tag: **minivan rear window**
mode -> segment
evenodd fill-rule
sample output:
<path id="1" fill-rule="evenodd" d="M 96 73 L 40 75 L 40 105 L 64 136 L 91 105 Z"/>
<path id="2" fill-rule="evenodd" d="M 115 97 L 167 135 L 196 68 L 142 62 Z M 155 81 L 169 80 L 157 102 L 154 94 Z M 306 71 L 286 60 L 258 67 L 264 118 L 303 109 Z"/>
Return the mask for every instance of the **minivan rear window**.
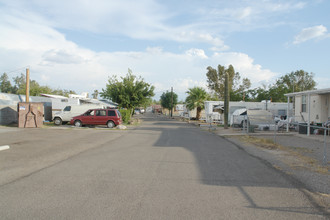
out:
<path id="1" fill-rule="evenodd" d="M 116 116 L 116 115 L 115 111 L 111 110 L 108 111 L 108 116 Z"/>

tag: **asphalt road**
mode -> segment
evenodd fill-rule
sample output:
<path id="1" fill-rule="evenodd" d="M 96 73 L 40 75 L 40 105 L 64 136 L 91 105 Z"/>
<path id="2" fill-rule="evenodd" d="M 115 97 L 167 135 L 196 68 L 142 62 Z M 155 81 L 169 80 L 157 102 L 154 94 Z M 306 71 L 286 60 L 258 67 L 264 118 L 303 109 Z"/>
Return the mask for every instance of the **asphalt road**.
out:
<path id="1" fill-rule="evenodd" d="M 303 190 L 287 176 L 269 165 L 268 163 L 251 155 L 224 139 L 213 134 L 202 131 L 191 125 L 184 123 L 159 117 L 145 116 L 143 124 L 135 129 L 122 131 L 111 129 L 77 128 L 16 129 L 0 132 L 0 145 L 10 145 L 10 150 L 0 151 L 0 219 L 327 219 L 306 195 Z"/>

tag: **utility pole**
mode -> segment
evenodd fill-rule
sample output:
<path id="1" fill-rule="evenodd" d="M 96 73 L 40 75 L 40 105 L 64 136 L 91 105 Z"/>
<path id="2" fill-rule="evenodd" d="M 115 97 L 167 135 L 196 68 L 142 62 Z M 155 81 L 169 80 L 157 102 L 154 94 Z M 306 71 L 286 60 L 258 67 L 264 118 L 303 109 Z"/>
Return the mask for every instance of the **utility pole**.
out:
<path id="1" fill-rule="evenodd" d="M 173 87 L 171 87 L 171 113 L 170 114 L 172 118 L 173 116 Z"/>
<path id="2" fill-rule="evenodd" d="M 26 70 L 26 102 L 29 102 L 29 90 L 30 82 L 29 84 L 30 79 L 29 81 L 30 76 L 30 72 L 28 68 Z"/>
<path id="3" fill-rule="evenodd" d="M 229 106 L 229 101 L 230 97 L 229 90 L 229 77 L 227 71 L 225 73 L 225 83 L 224 100 L 224 129 L 228 129 L 228 122 Z"/>

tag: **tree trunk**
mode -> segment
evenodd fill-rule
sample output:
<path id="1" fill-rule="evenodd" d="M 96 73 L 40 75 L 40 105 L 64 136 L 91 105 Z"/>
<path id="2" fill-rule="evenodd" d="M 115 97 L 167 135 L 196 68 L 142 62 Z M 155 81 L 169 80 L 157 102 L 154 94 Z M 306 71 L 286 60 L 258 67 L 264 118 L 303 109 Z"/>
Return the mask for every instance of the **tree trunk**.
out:
<path id="1" fill-rule="evenodd" d="M 197 107 L 196 118 L 196 120 L 199 120 L 201 115 L 201 109 L 202 111 L 201 107 Z"/>

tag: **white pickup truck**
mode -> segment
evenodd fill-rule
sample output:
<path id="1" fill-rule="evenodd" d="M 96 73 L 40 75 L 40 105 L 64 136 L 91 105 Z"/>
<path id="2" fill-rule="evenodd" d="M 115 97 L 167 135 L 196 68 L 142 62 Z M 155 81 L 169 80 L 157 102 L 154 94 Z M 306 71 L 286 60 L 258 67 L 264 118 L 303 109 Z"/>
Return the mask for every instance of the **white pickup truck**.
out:
<path id="1" fill-rule="evenodd" d="M 65 124 L 71 120 L 74 117 L 84 113 L 85 112 L 90 109 L 99 108 L 105 108 L 105 107 L 101 105 L 84 104 L 82 105 L 77 105 L 67 106 L 61 111 L 55 113 L 53 117 L 54 124 L 56 125 L 60 125 Z"/>

